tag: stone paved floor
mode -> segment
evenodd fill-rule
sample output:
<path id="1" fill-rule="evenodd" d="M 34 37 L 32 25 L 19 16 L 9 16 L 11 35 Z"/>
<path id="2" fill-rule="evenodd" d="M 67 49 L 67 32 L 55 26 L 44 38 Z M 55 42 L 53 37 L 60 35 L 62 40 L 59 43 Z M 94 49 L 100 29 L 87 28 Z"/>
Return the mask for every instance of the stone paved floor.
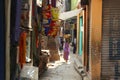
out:
<path id="1" fill-rule="evenodd" d="M 49 68 L 48 69 L 40 79 L 41 80 L 81 80 L 81 78 L 79 74 L 78 74 L 74 68 L 73 64 L 74 58 L 73 59 L 74 55 L 74 54 L 71 53 L 70 55 L 70 59 L 69 59 L 68 63 L 65 62 L 62 57 L 61 57 L 60 61 L 57 61 L 52 63 L 52 62 L 48 64 Z"/>

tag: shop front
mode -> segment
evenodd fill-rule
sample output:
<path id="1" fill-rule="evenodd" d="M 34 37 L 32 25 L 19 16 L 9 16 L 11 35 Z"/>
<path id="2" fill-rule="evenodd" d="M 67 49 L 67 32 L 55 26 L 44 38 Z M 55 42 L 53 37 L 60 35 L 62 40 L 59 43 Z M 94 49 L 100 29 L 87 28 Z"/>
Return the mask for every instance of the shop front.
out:
<path id="1" fill-rule="evenodd" d="M 111 1 L 113 0 L 106 1 L 108 0 L 103 0 L 103 19 L 102 24 L 103 22 L 102 31 L 103 31 L 102 34 L 102 47 L 101 62 L 101 79 L 104 80 L 102 79 L 107 80 L 113 79 L 115 80 L 119 80 L 120 78 L 120 61 L 119 63 L 120 57 L 120 5 L 118 3 L 120 2 L 119 0 Z"/>

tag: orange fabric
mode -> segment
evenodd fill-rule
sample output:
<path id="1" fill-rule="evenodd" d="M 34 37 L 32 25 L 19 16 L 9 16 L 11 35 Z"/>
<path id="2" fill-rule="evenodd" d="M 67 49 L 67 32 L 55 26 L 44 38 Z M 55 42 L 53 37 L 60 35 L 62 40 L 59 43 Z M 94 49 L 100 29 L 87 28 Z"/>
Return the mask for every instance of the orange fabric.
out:
<path id="1" fill-rule="evenodd" d="M 22 32 L 20 36 L 19 47 L 19 62 L 21 66 L 22 69 L 23 65 L 26 61 L 25 62 L 26 58 L 26 34 L 27 36 L 26 32 Z"/>

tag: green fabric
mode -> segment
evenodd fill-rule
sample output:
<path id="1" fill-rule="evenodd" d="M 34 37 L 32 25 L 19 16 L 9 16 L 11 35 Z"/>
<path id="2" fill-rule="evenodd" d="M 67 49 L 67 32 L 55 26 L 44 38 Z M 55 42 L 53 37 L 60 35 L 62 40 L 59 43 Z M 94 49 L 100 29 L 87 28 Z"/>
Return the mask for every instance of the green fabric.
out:
<path id="1" fill-rule="evenodd" d="M 71 0 L 71 10 L 75 9 L 77 5 L 78 0 Z"/>

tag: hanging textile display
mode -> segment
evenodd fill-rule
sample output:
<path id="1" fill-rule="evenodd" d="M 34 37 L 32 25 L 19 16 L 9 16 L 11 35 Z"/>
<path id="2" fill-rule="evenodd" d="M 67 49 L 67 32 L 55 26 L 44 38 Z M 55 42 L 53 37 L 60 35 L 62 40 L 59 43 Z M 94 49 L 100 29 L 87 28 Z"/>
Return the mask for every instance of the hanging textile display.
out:
<path id="1" fill-rule="evenodd" d="M 43 12 L 43 24 L 44 32 L 46 36 L 51 36 L 55 38 L 57 35 L 58 29 L 60 25 L 59 20 L 58 22 L 59 18 L 59 10 L 56 6 L 56 0 L 44 0 L 43 2 L 43 6 L 42 10 L 43 8 L 42 14 Z"/>
<path id="2" fill-rule="evenodd" d="M 43 26 L 42 31 L 42 35 L 48 36 L 48 33 L 50 29 L 51 17 L 52 17 L 51 12 L 52 11 L 50 11 L 52 7 L 50 3 L 49 5 L 49 0 L 43 0 L 42 14 L 43 18 L 42 23 L 42 28 Z"/>
<path id="3" fill-rule="evenodd" d="M 42 8 L 42 17 L 43 15 L 42 23 L 42 27 L 41 36 L 42 34 L 41 41 L 41 49 L 48 49 L 50 52 L 51 58 L 50 56 L 50 61 L 59 60 L 59 56 L 58 51 L 56 44 L 55 39 L 59 30 L 58 30 L 60 25 L 58 17 L 59 17 L 59 10 L 56 6 L 56 0 L 43 0 L 42 5 L 43 5 Z"/>
<path id="4" fill-rule="evenodd" d="M 21 66 L 22 69 L 23 65 L 27 62 L 25 61 L 26 59 L 26 33 L 27 32 L 23 31 L 20 36 L 19 45 L 19 62 Z"/>
<path id="5" fill-rule="evenodd" d="M 21 8 L 21 15 L 19 12 L 20 16 L 20 20 L 18 21 L 20 25 L 20 26 L 16 28 L 16 31 L 20 29 L 21 31 L 19 39 L 19 62 L 22 69 L 23 65 L 24 64 L 26 63 L 26 56 L 28 45 L 29 45 L 30 47 L 29 43 L 30 45 L 30 41 L 28 41 L 29 42 L 27 46 L 27 43 L 26 45 L 27 39 L 27 35 L 29 31 L 29 11 L 30 9 L 29 0 L 21 0 L 21 5 L 20 10 Z M 17 37 L 18 33 L 17 35 L 16 33 L 16 39 Z"/>
<path id="6" fill-rule="evenodd" d="M 58 20 L 59 14 L 59 9 L 57 8 L 52 7 L 51 10 L 51 16 L 52 14 L 51 20 L 49 34 L 49 36 L 56 37 L 58 32 L 58 27 L 59 29 L 60 24 Z"/>
<path id="7" fill-rule="evenodd" d="M 18 42 L 20 35 L 20 25 L 21 13 L 21 9 L 22 3 L 21 5 L 22 0 L 17 0 L 16 12 L 16 16 L 15 29 L 15 42 Z"/>
<path id="8" fill-rule="evenodd" d="M 52 7 L 51 10 L 52 16 L 52 20 L 57 21 L 59 18 L 59 9 L 57 8 Z"/>
<path id="9" fill-rule="evenodd" d="M 14 80 L 17 79 L 19 79 L 21 67 L 20 69 L 21 64 L 20 66 L 19 61 L 19 48 L 18 47 L 20 35 L 21 30 L 20 29 L 20 25 L 21 15 L 21 11 L 22 1 L 21 0 L 17 0 L 16 5 L 16 13 L 15 26 L 15 30 L 14 28 L 15 33 L 13 34 L 15 34 L 14 41 L 15 39 L 16 48 L 17 52 L 16 53 L 17 53 L 16 56 L 14 56 L 16 59 L 16 63 L 15 66 L 16 64 L 15 69 L 15 73 Z M 13 56 L 13 52 L 11 55 Z M 14 52 L 16 51 L 15 50 L 13 50 Z M 15 60 L 10 61 L 12 62 Z M 13 80 L 12 78 L 11 80 Z M 12 16 L 12 18 L 13 18 L 13 17 Z"/>
<path id="10" fill-rule="evenodd" d="M 45 26 L 44 31 L 45 36 L 47 36 L 49 32 L 50 28 L 51 27 L 46 27 Z"/>

